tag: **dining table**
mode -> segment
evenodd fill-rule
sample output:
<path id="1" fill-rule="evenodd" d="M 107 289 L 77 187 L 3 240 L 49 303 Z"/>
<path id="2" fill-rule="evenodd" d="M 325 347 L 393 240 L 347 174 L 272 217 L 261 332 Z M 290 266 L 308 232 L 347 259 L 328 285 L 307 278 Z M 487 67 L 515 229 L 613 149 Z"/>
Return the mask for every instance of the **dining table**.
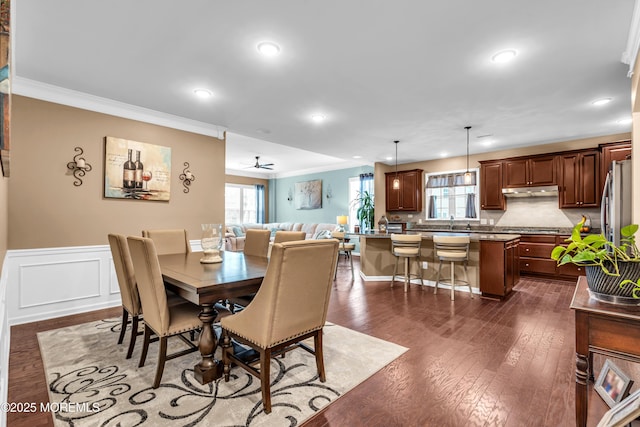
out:
<path id="1" fill-rule="evenodd" d="M 218 339 L 213 329 L 213 324 L 219 314 L 214 305 L 219 301 L 250 294 L 257 292 L 266 273 L 269 258 L 254 256 L 246 256 L 241 252 L 221 251 L 222 262 L 216 263 L 200 263 L 203 252 L 192 252 L 184 254 L 166 254 L 158 257 L 162 274 L 166 288 L 183 298 L 202 307 L 199 315 L 202 325 L 198 346 L 201 356 L 200 362 L 194 366 L 194 377 L 202 384 L 207 384 L 221 377 L 223 369 L 222 361 L 215 359 L 214 353 L 218 343 Z"/>

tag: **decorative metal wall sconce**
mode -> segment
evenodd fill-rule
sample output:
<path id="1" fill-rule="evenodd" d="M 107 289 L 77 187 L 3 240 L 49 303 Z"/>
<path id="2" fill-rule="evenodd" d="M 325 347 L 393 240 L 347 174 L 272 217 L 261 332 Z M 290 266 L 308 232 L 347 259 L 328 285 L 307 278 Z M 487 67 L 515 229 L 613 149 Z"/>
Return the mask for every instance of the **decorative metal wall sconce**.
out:
<path id="1" fill-rule="evenodd" d="M 85 176 L 86 172 L 91 171 L 93 167 L 87 162 L 85 158 L 80 157 L 83 153 L 83 149 L 79 147 L 75 147 L 74 151 L 79 152 L 73 157 L 73 161 L 67 163 L 67 168 L 72 171 L 73 175 L 75 179 L 74 186 L 81 186 L 83 182 L 81 178 Z"/>
<path id="2" fill-rule="evenodd" d="M 293 190 L 290 188 L 288 191 L 288 196 L 287 200 L 290 202 L 294 201 L 293 200 Z"/>
<path id="3" fill-rule="evenodd" d="M 327 186 L 326 197 L 327 199 L 331 199 L 333 197 L 332 190 L 331 186 L 329 185 Z"/>
<path id="4" fill-rule="evenodd" d="M 184 193 L 188 193 L 189 191 L 189 187 L 194 180 L 195 182 L 195 176 L 188 169 L 190 166 L 188 162 L 184 162 L 185 167 L 182 174 L 180 174 L 179 179 L 184 182 L 183 183 L 184 189 Z"/>

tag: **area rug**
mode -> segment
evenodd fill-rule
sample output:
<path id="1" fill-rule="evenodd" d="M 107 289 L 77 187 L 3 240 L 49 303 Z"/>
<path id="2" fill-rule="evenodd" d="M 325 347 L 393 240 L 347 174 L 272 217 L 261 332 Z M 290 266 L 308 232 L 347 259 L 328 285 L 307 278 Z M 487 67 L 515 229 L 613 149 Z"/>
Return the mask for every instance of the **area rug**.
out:
<path id="1" fill-rule="evenodd" d="M 108 319 L 40 333 L 38 338 L 49 388 L 50 406 L 56 426 L 229 426 L 297 426 L 404 353 L 407 348 L 336 325 L 328 323 L 324 329 L 324 347 L 326 382 L 319 382 L 314 356 L 300 348 L 271 360 L 272 414 L 264 414 L 261 398 L 260 381 L 240 368 L 233 368 L 230 381 L 226 383 L 221 379 L 207 385 L 201 385 L 193 378 L 193 366 L 200 360 L 198 352 L 166 362 L 162 383 L 158 389 L 150 388 L 155 376 L 158 342 L 151 343 L 145 367 L 137 368 L 142 346 L 142 336 L 138 341 L 132 359 L 125 359 L 129 334 L 122 345 L 116 345 L 121 323 L 118 319 Z M 185 344 L 177 338 L 169 339 L 169 353 L 183 348 Z"/>

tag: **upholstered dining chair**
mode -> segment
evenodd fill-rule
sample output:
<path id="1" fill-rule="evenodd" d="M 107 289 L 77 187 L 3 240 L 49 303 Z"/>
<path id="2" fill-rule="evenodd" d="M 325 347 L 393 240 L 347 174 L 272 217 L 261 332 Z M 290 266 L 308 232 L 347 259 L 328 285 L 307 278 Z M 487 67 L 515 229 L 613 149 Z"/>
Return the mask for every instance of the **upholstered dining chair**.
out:
<path id="1" fill-rule="evenodd" d="M 290 231 L 278 230 L 275 234 L 273 243 L 280 243 L 290 241 L 294 241 L 305 240 L 307 234 L 303 231 Z"/>
<path id="2" fill-rule="evenodd" d="M 126 236 L 118 234 L 108 234 L 108 239 L 112 255 L 121 296 L 123 312 L 122 315 L 121 330 L 119 335 L 118 344 L 122 344 L 125 334 L 126 328 L 129 323 L 129 316 L 131 316 L 131 335 L 126 357 L 127 359 L 131 358 L 138 332 L 138 326 L 142 313 L 142 308 L 140 302 L 134 271 L 128 246 Z"/>
<path id="3" fill-rule="evenodd" d="M 352 279 L 354 279 L 354 274 L 353 263 L 352 252 L 355 248 L 355 244 L 345 242 L 345 232 L 337 231 L 332 231 L 331 236 L 339 241 L 339 253 L 336 265 L 334 276 L 334 281 L 337 277 L 337 272 L 340 254 L 344 254 L 349 261 L 350 265 Z"/>
<path id="4" fill-rule="evenodd" d="M 158 255 L 185 253 L 190 253 L 191 251 L 187 230 L 185 229 L 157 229 L 155 230 L 142 230 L 142 236 L 144 237 L 151 238 L 154 242 L 156 249 Z"/>
<path id="5" fill-rule="evenodd" d="M 338 248 L 338 241 L 334 239 L 323 239 L 286 242 L 274 244 L 270 261 L 262 284 L 251 303 L 243 311 L 222 319 L 224 380 L 229 382 L 231 363 L 236 364 L 260 379 L 264 409 L 266 413 L 271 413 L 270 372 L 271 357 L 282 354 L 299 346 L 315 355 L 316 367 L 321 382 L 325 382 L 325 375 L 322 340 L 322 333 L 326 318 Z M 232 339 L 252 348 L 259 354 L 259 359 L 249 363 L 234 354 Z M 314 337 L 314 348 L 304 345 L 301 341 L 310 337 Z"/>
<path id="6" fill-rule="evenodd" d="M 197 330 L 203 325 L 198 316 L 200 312 L 200 307 L 185 301 L 183 304 L 169 306 L 168 304 L 161 272 L 154 243 L 150 238 L 128 237 L 127 240 L 135 272 L 141 303 L 145 318 L 144 344 L 138 367 L 144 367 L 152 332 L 158 336 L 160 342 L 157 368 L 152 388 L 158 388 L 162 377 L 166 361 L 198 350 L 197 345 L 180 334 Z M 167 356 L 167 339 L 172 336 L 178 336 L 187 344 L 188 348 Z"/>
<path id="7" fill-rule="evenodd" d="M 138 331 L 139 327 L 139 323 L 142 319 L 142 308 L 136 283 L 135 274 L 126 236 L 119 234 L 109 234 L 108 237 L 122 301 L 123 311 L 121 330 L 119 335 L 118 344 L 122 344 L 125 334 L 127 325 L 131 322 L 131 335 L 129 345 L 127 352 L 126 359 L 131 358 L 137 336 L 143 334 Z M 186 300 L 173 293 L 167 293 L 167 300 L 169 305 L 183 304 Z"/>
<path id="8" fill-rule="evenodd" d="M 424 289 L 424 285 L 422 277 L 422 267 L 420 264 L 420 253 L 422 238 L 421 234 L 391 234 L 392 254 L 396 257 L 393 274 L 391 282 L 391 287 L 393 287 L 397 271 L 398 261 L 402 258 L 404 262 L 404 292 L 407 292 L 412 275 L 419 278 L 423 289 Z M 411 274 L 411 265 L 410 260 L 414 260 L 416 264 L 419 274 Z"/>
<path id="9" fill-rule="evenodd" d="M 455 297 L 455 288 L 456 284 L 455 275 L 455 263 L 458 262 L 462 263 L 464 276 L 464 280 L 459 280 L 459 282 L 468 285 L 470 295 L 473 299 L 473 294 L 471 286 L 469 282 L 467 268 L 469 253 L 470 240 L 469 236 L 441 236 L 433 235 L 435 255 L 439 260 L 439 264 L 437 278 L 433 294 L 437 293 L 438 286 L 441 278 L 441 271 L 443 262 L 449 262 L 451 273 L 450 281 L 451 289 L 451 300 L 453 301 Z"/>
<path id="10" fill-rule="evenodd" d="M 244 252 L 245 255 L 254 256 L 267 257 L 268 253 L 271 233 L 269 230 L 255 229 L 246 229 Z"/>
<path id="11" fill-rule="evenodd" d="M 245 255 L 250 256 L 269 257 L 271 248 L 270 243 L 271 232 L 269 230 L 249 229 L 246 232 L 245 245 L 243 251 Z M 255 294 L 241 296 L 231 298 L 227 301 L 229 312 L 234 313 L 237 311 L 238 307 L 243 308 L 247 306 L 252 300 Z M 303 231 L 301 235 L 306 235 Z"/>

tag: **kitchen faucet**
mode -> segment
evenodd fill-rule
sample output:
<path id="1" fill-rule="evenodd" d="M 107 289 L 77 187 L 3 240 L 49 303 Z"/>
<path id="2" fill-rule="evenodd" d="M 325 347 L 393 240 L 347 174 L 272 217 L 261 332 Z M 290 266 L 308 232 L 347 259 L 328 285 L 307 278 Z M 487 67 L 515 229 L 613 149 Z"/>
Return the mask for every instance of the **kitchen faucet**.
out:
<path id="1" fill-rule="evenodd" d="M 453 228 L 454 217 L 455 216 L 451 215 L 450 220 L 449 229 L 450 231 L 454 229 Z"/>

